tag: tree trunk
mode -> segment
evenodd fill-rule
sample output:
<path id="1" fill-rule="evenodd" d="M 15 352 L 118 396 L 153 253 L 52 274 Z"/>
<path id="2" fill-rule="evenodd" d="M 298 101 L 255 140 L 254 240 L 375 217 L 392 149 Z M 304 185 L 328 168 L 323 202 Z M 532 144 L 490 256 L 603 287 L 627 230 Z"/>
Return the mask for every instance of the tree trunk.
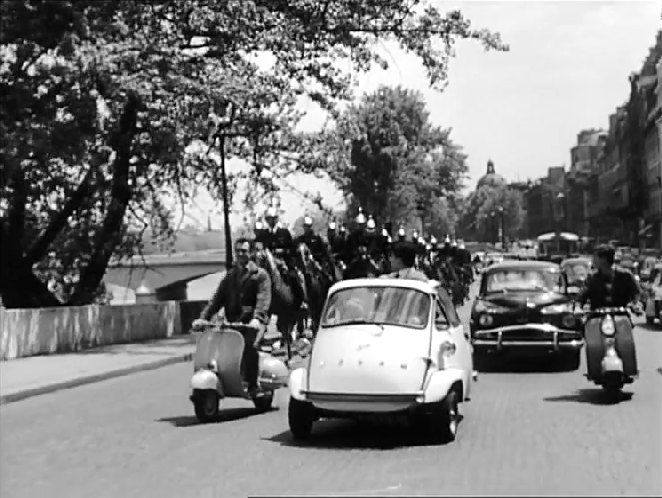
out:
<path id="1" fill-rule="evenodd" d="M 113 165 L 113 175 L 110 196 L 110 203 L 100 231 L 96 235 L 93 246 L 93 252 L 88 263 L 81 273 L 80 279 L 68 304 L 74 305 L 84 305 L 93 302 L 96 292 L 104 277 L 108 263 L 121 238 L 121 230 L 125 215 L 132 193 L 129 183 L 129 174 L 132 145 L 137 129 L 137 116 L 140 104 L 139 97 L 135 94 L 129 94 L 120 121 L 119 127 L 115 140 L 114 148 L 116 155 Z"/>
<path id="2" fill-rule="evenodd" d="M 78 188 L 68 199 L 64 207 L 50 222 L 27 252 L 26 259 L 28 263 L 33 264 L 43 258 L 49 247 L 54 241 L 59 233 L 66 227 L 68 218 L 80 207 L 82 203 L 89 194 L 90 190 L 92 176 L 94 171 L 92 166 L 81 182 Z"/>
<path id="3" fill-rule="evenodd" d="M 24 235 L 26 205 L 28 200 L 27 184 L 23 167 L 19 165 L 14 171 L 11 180 L 13 194 L 8 211 L 8 216 L 6 220 L 2 220 L 1 234 L 0 269 L 0 293 L 4 306 L 8 308 L 28 308 L 57 306 L 62 305 L 58 298 L 49 291 L 47 285 L 34 275 L 31 264 L 24 257 L 22 244 Z"/>

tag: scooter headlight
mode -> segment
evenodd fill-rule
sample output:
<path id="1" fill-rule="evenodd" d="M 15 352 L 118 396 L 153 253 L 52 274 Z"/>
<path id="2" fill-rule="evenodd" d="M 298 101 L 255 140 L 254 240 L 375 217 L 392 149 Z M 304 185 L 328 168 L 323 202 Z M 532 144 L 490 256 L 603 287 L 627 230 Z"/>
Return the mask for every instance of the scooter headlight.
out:
<path id="1" fill-rule="evenodd" d="M 613 337 L 616 331 L 615 324 L 613 318 L 609 315 L 602 320 L 600 328 L 603 334 L 608 337 Z"/>

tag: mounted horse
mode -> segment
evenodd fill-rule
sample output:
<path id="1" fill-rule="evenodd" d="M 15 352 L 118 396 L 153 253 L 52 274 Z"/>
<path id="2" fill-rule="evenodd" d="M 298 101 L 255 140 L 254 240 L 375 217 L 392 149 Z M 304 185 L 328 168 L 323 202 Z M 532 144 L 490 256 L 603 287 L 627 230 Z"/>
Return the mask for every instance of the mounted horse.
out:
<path id="1" fill-rule="evenodd" d="M 362 247 L 360 249 L 359 255 L 352 260 L 345 270 L 343 275 L 344 279 L 367 278 L 371 278 L 376 277 L 384 273 L 384 261 L 378 262 Z"/>
<path id="2" fill-rule="evenodd" d="M 287 349 L 288 359 L 292 358 L 292 333 L 299 317 L 301 313 L 301 301 L 297 298 L 292 285 L 282 273 L 274 256 L 270 250 L 266 249 L 257 250 L 256 257 L 256 263 L 267 271 L 271 279 L 272 285 L 272 299 L 269 314 L 277 316 L 277 328 L 286 344 Z"/>
<path id="3" fill-rule="evenodd" d="M 311 323 L 311 330 L 315 336 L 318 329 L 324 303 L 329 289 L 336 280 L 330 273 L 328 268 L 323 267 L 321 263 L 315 260 L 308 245 L 303 242 L 297 246 L 295 253 L 295 264 L 304 277 L 306 287 L 307 301 Z"/>

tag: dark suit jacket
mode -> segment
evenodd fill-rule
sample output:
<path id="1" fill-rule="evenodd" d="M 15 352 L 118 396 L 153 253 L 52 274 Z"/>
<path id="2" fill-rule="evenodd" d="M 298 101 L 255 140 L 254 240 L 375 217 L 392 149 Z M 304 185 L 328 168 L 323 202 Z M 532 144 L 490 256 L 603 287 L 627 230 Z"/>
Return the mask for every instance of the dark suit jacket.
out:
<path id="1" fill-rule="evenodd" d="M 577 300 L 582 304 L 590 300 L 592 309 L 603 307 L 616 307 L 625 306 L 635 299 L 639 293 L 639 288 L 632 274 L 627 270 L 616 268 L 614 274 L 612 282 L 607 282 L 606 278 L 600 273 L 595 273 L 589 276 L 586 282 L 584 290 L 578 295 Z"/>
<path id="2" fill-rule="evenodd" d="M 270 318 L 269 311 L 271 303 L 272 286 L 268 273 L 250 260 L 244 273 L 240 267 L 236 266 L 229 270 L 221 281 L 215 293 L 201 314 L 201 318 L 208 320 L 222 308 L 225 308 L 225 315 L 228 321 L 248 323 L 254 317 L 267 326 Z"/>

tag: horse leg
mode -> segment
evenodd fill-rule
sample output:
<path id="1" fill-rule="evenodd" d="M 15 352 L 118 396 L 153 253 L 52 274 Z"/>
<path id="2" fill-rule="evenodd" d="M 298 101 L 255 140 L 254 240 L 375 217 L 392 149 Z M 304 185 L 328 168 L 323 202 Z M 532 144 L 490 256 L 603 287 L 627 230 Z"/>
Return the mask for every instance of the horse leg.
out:
<path id="1" fill-rule="evenodd" d="M 277 322 L 277 328 L 281 335 L 286 346 L 287 358 L 286 362 L 288 365 L 292 357 L 292 338 L 291 336 L 292 328 L 290 325 L 292 320 L 288 320 L 282 315 L 278 315 Z"/>

